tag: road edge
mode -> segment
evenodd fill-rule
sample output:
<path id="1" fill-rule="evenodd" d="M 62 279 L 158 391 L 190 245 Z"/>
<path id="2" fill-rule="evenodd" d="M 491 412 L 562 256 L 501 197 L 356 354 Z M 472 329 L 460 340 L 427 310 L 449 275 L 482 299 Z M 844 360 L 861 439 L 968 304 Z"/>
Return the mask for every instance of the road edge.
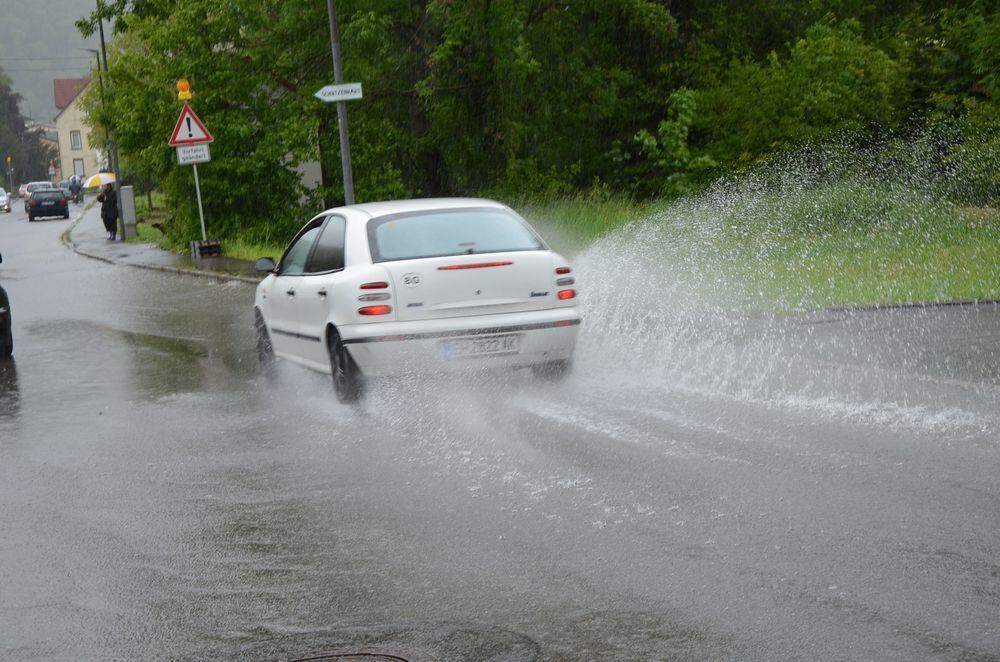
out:
<path id="1" fill-rule="evenodd" d="M 236 281 L 257 285 L 261 280 L 232 274 L 194 269 L 188 269 L 163 265 L 153 265 L 135 262 L 119 262 L 107 257 L 83 250 L 73 241 L 72 232 L 81 221 L 91 205 L 88 205 L 73 221 L 69 227 L 62 233 L 61 238 L 64 245 L 78 255 L 110 264 L 140 268 L 147 270 L 174 273 L 212 279 L 219 281 Z"/>

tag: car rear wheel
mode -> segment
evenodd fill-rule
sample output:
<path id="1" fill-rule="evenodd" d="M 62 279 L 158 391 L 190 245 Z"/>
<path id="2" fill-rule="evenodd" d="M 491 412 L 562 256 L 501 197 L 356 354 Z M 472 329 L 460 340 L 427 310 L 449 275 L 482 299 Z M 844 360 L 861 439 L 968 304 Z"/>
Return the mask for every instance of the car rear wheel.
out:
<path id="1" fill-rule="evenodd" d="M 259 364 L 262 370 L 268 371 L 272 369 L 275 361 L 273 346 L 265 323 L 259 310 L 255 315 L 255 326 L 256 348 Z"/>
<path id="2" fill-rule="evenodd" d="M 357 401 L 362 393 L 362 382 L 359 369 L 354 361 L 350 356 L 339 335 L 335 330 L 330 329 L 327 336 L 327 345 L 331 365 L 332 381 L 336 397 L 342 403 L 352 403 Z"/>
<path id="3" fill-rule="evenodd" d="M 29 213 L 28 217 L 28 221 L 32 223 L 35 219 L 34 215 L 33 215 Z"/>

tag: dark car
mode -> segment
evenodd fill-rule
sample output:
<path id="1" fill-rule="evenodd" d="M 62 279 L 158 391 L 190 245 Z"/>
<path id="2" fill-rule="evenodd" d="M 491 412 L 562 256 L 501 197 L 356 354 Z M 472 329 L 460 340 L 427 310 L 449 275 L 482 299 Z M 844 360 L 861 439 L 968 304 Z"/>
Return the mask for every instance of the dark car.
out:
<path id="1" fill-rule="evenodd" d="M 13 350 L 12 325 L 9 301 L 6 291 L 0 285 L 0 358 L 10 357 Z M 2 262 L 2 255 L 0 255 L 0 262 Z"/>
<path id="2" fill-rule="evenodd" d="M 44 181 L 39 181 L 35 182 L 32 182 L 22 186 L 23 191 L 22 196 L 24 200 L 25 213 L 29 212 L 29 203 L 30 197 L 33 192 L 38 190 L 51 189 L 55 188 L 50 182 Z"/>
<path id="3" fill-rule="evenodd" d="M 67 197 L 60 189 L 40 189 L 31 193 L 27 202 L 29 223 L 39 217 L 54 216 L 60 216 L 69 219 L 69 206 Z"/>

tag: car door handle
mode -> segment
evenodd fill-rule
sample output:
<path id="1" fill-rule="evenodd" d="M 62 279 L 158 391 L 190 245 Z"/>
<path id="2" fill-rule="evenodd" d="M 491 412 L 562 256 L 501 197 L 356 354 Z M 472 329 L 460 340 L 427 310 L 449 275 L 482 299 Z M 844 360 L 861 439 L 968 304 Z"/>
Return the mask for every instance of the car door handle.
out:
<path id="1" fill-rule="evenodd" d="M 286 293 L 289 297 L 293 297 L 295 296 L 295 292 L 294 289 L 290 289 L 286 291 Z"/>
<path id="2" fill-rule="evenodd" d="M 326 298 L 327 296 L 327 291 L 324 289 L 322 289 L 317 292 L 318 296 L 322 298 Z"/>

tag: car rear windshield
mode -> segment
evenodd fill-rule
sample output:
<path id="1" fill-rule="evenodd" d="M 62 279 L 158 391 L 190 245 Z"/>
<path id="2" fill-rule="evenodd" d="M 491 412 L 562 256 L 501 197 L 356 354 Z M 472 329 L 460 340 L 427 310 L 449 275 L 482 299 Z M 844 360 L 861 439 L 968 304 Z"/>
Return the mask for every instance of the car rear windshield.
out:
<path id="1" fill-rule="evenodd" d="M 33 199 L 40 200 L 57 200 L 64 197 L 62 192 L 58 190 L 36 190 L 33 194 Z"/>
<path id="2" fill-rule="evenodd" d="M 460 209 L 433 211 L 389 216 L 372 220 L 368 225 L 368 233 L 373 262 L 379 262 L 469 254 L 539 250 L 545 248 L 541 241 L 521 219 L 506 211 L 494 209 Z"/>

